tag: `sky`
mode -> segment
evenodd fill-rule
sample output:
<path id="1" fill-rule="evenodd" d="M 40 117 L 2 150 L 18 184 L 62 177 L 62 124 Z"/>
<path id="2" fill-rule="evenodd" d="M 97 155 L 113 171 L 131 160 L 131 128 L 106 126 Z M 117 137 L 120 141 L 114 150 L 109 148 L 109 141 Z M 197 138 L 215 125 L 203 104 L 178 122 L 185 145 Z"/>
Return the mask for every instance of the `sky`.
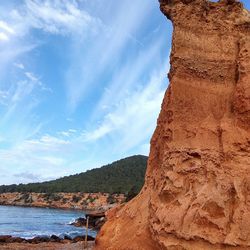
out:
<path id="1" fill-rule="evenodd" d="M 168 84 L 167 77 L 171 39 L 171 25 L 160 12 L 158 1 L 146 0 L 106 0 L 71 0 L 1 0 L 0 11 L 0 174 L 0 184 L 25 183 L 49 180 L 95 168 L 131 155 L 138 154 L 148 155 L 150 139 L 155 127 L 164 93 Z"/>
<path id="2" fill-rule="evenodd" d="M 136 154 L 148 155 L 150 139 L 155 128 L 163 96 L 168 84 L 167 74 L 169 69 L 169 59 L 172 27 L 159 10 L 158 0 L 90 0 L 0 0 L 0 164 L 0 184 L 24 183 L 45 181 L 95 168 L 119 159 Z M 249 8 L 250 3 L 245 0 L 246 7 Z"/>

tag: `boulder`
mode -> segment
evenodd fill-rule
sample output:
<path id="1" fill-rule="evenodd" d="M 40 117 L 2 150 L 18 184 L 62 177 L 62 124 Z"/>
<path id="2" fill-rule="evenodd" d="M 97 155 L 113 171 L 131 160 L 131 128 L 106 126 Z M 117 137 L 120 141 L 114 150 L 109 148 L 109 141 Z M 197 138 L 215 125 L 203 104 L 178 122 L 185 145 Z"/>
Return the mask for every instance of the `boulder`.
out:
<path id="1" fill-rule="evenodd" d="M 55 235 L 52 235 L 50 238 L 50 242 L 61 242 L 62 239 L 59 237 Z"/>
<path id="2" fill-rule="evenodd" d="M 50 238 L 48 237 L 41 237 L 37 236 L 31 239 L 28 239 L 27 242 L 31 243 L 36 244 L 44 242 L 49 242 L 50 240 Z"/>
<path id="3" fill-rule="evenodd" d="M 72 241 L 75 243 L 80 241 L 84 241 L 85 239 L 85 235 L 81 236 L 79 236 L 75 237 Z M 87 237 L 87 241 L 94 241 L 95 239 L 95 238 L 89 235 Z"/>
<path id="4" fill-rule="evenodd" d="M 65 235 L 64 238 L 64 240 L 70 240 L 71 242 L 72 238 L 68 235 Z"/>
<path id="5" fill-rule="evenodd" d="M 0 243 L 5 243 L 9 241 L 7 240 L 11 240 L 9 239 L 13 237 L 9 235 L 1 235 L 0 238 Z"/>

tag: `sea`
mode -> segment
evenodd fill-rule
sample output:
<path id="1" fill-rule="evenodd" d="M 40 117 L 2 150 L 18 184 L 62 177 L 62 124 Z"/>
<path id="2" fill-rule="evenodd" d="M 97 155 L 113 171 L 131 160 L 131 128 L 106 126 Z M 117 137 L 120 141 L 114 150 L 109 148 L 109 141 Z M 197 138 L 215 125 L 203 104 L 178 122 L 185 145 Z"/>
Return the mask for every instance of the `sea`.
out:
<path id="1" fill-rule="evenodd" d="M 82 235 L 86 233 L 86 229 L 77 227 L 71 225 L 69 224 L 79 217 L 83 217 L 86 215 L 82 211 L 41 208 L 20 207 L 12 206 L 0 206 L 0 235 L 10 235 L 15 237 L 19 237 L 29 239 L 39 236 L 45 237 L 55 235 L 62 238 L 67 235 L 73 238 Z M 92 230 L 88 230 L 88 234 L 94 237 L 96 236 L 97 232 Z"/>

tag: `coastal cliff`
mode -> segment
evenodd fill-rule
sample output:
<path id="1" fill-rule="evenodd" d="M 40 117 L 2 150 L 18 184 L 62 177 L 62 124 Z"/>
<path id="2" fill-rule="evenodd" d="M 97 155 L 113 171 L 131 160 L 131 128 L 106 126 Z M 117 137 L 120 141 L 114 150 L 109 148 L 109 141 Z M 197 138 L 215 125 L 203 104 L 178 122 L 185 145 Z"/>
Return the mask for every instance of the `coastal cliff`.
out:
<path id="1" fill-rule="evenodd" d="M 170 249 L 194 250 L 223 249 L 250 249 L 250 241 L 250 102 L 250 15 L 240 2 L 233 0 L 221 0 L 217 2 L 211 2 L 207 0 L 160 0 L 161 11 L 172 21 L 174 27 L 171 57 L 171 69 L 169 74 L 170 84 L 164 98 L 156 129 L 152 137 L 145 184 L 140 194 L 127 204 L 111 210 L 108 214 L 108 220 L 98 235 L 95 249 L 100 250 L 132 250 L 141 249 L 145 250 Z"/>
<path id="2" fill-rule="evenodd" d="M 64 209 L 75 209 L 87 211 L 94 210 L 94 211 L 98 210 L 105 211 L 119 204 L 123 203 L 126 199 L 125 195 L 121 194 L 117 194 L 97 193 L 20 193 L 17 192 L 13 193 L 6 193 L 0 194 L 0 205 L 22 206 L 33 207 L 40 207 Z"/>

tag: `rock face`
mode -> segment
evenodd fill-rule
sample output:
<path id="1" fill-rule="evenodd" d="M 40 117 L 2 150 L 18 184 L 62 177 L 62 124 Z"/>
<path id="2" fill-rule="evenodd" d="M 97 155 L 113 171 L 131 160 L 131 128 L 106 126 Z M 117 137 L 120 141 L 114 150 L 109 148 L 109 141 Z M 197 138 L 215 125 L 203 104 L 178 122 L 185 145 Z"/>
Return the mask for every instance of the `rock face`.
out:
<path id="1" fill-rule="evenodd" d="M 160 0 L 161 11 L 172 21 L 174 27 L 171 60 L 171 69 L 169 74 L 170 84 L 163 101 L 161 112 L 158 120 L 157 127 L 152 138 L 145 185 L 141 193 L 134 199 L 126 205 L 111 210 L 108 215 L 108 221 L 101 230 L 97 238 L 96 249 L 120 250 L 125 249 L 155 249 L 185 249 L 189 250 L 202 249 L 250 249 L 250 14 L 237 0 L 222 0 L 218 2 L 211 2 L 207 0 Z"/>

